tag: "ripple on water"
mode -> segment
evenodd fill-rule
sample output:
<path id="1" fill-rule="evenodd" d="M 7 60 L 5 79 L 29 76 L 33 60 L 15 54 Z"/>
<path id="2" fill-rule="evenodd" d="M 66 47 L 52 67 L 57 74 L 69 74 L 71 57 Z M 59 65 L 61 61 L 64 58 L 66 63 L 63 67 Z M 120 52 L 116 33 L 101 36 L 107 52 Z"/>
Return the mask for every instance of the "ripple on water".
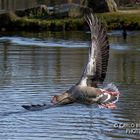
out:
<path id="1" fill-rule="evenodd" d="M 62 93 L 78 81 L 82 72 L 82 70 L 87 59 L 87 51 L 88 42 L 84 36 L 79 39 L 70 37 L 68 33 L 68 39 L 60 39 L 56 38 L 48 39 L 41 39 L 33 35 L 33 38 L 21 37 L 1 37 L 0 40 L 0 96 L 1 101 L 0 116 L 0 139 L 3 140 L 74 140 L 101 140 L 105 139 L 109 140 L 116 139 L 130 140 L 135 139 L 139 139 L 139 134 L 126 134 L 126 128 L 117 128 L 115 124 L 128 124 L 133 122 L 138 123 L 140 122 L 139 115 L 140 98 L 139 94 L 140 80 L 139 76 L 140 64 L 139 62 L 140 58 L 139 52 L 134 52 L 130 50 L 134 50 L 139 49 L 139 36 L 128 36 L 129 40 L 125 41 L 119 36 L 110 36 L 111 47 L 110 56 L 108 71 L 106 79 L 106 82 L 113 82 L 118 85 L 121 94 L 117 110 L 101 109 L 95 105 L 91 106 L 76 104 L 61 107 L 53 108 L 47 110 L 32 112 L 26 111 L 20 105 L 27 104 L 49 103 L 53 95 Z M 81 32 L 78 36 L 82 36 Z"/>
<path id="2" fill-rule="evenodd" d="M 84 47 L 88 47 L 88 43 L 90 42 L 82 41 L 76 41 L 70 40 L 56 39 L 52 39 L 52 38 L 44 40 L 45 39 L 33 38 L 29 38 L 21 37 L 15 36 L 17 37 L 0 37 L 0 42 L 10 42 L 10 43 L 19 45 L 24 46 L 35 46 L 48 47 L 52 46 L 50 47 L 69 47 L 73 48 L 74 46 L 74 48 L 81 47 L 79 48 Z"/>

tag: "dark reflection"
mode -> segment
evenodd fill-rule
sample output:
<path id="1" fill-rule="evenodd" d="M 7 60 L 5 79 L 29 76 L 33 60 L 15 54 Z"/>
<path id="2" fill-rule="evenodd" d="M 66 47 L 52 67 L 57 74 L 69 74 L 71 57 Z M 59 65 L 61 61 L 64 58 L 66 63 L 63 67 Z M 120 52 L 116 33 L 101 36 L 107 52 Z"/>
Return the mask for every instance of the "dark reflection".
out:
<path id="1" fill-rule="evenodd" d="M 116 80 L 120 82 L 129 83 L 135 84 L 136 83 L 140 83 L 140 79 L 139 70 L 140 66 L 139 59 L 140 59 L 139 57 L 139 53 L 137 52 L 132 51 L 130 52 L 120 52 L 122 53 L 117 52 L 113 52 L 111 55 L 111 57 L 115 57 L 111 60 L 110 61 L 110 65 L 108 66 L 112 67 L 108 69 L 111 70 L 113 69 L 113 73 L 115 71 L 116 73 L 114 78 L 115 82 Z"/>
<path id="2" fill-rule="evenodd" d="M 9 49 L 8 51 L 9 44 L 8 43 L 4 43 L 2 49 L 0 50 L 2 55 L 0 57 L 0 75 L 1 79 L 0 82 L 2 85 L 9 84 L 11 81 L 11 72 L 10 67 L 9 69 L 10 63 L 8 61 L 8 55 Z"/>
<path id="3" fill-rule="evenodd" d="M 127 36 L 127 29 L 125 24 L 123 22 L 122 24 L 122 35 L 124 40 L 126 40 Z"/>
<path id="4" fill-rule="evenodd" d="M 126 135 L 125 128 L 119 129 L 114 128 L 114 123 L 133 123 L 131 122 L 139 123 L 140 121 L 139 117 L 140 95 L 139 97 L 140 89 L 140 73 L 139 75 L 140 67 L 140 36 L 136 33 L 128 33 L 127 40 L 123 40 L 120 31 L 120 35 L 114 35 L 110 36 L 111 49 L 110 50 L 110 56 L 108 70 L 106 78 L 106 82 L 113 82 L 118 86 L 121 93 L 120 101 L 118 103 L 118 109 L 114 110 L 100 109 L 96 106 L 74 105 L 61 108 L 47 110 L 34 113 L 19 113 L 23 111 L 20 105 L 34 103 L 32 104 L 43 103 L 48 103 L 53 95 L 61 93 L 79 80 L 88 56 L 88 47 L 79 47 L 78 42 L 87 44 L 90 39 L 90 33 L 77 32 L 37 33 L 27 33 L 23 32 L 17 35 L 28 38 L 34 38 L 49 41 L 52 39 L 52 45 L 57 38 L 59 40 L 63 47 L 59 46 L 46 46 L 42 47 L 40 46 L 24 45 L 19 45 L 15 43 L 12 43 L 6 40 L 0 40 L 0 96 L 1 100 L 0 117 L 3 120 L 0 120 L 1 127 L 0 129 L 1 139 L 9 139 L 12 135 L 17 140 L 22 137 L 26 139 L 39 139 L 43 137 L 51 139 L 74 139 L 105 139 L 122 138 L 124 139 L 139 138 L 139 135 Z M 65 47 L 65 41 L 69 40 L 77 41 L 77 46 L 72 42 L 69 47 Z M 18 34 L 15 32 L 14 36 Z"/>
<path id="5" fill-rule="evenodd" d="M 56 75 L 57 79 L 61 79 L 61 70 L 62 72 L 61 68 L 61 64 L 62 66 L 61 61 L 61 51 L 58 47 L 57 49 L 56 52 L 57 50 L 56 57 L 57 63 L 55 64 L 56 70 Z"/>

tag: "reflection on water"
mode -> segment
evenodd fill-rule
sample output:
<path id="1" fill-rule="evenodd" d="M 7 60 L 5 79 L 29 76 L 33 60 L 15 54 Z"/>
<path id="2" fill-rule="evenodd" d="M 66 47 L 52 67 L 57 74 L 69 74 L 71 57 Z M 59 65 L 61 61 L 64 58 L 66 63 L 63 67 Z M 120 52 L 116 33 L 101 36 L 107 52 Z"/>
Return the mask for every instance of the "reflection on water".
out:
<path id="1" fill-rule="evenodd" d="M 0 140 L 12 140 L 10 139 L 19 140 L 31 139 L 40 140 L 63 140 L 67 139 L 74 140 L 89 140 L 96 139 L 100 140 L 105 139 L 138 139 L 140 136 L 140 121 L 139 117 L 140 115 L 139 109 L 140 103 L 139 89 L 140 85 L 140 77 L 139 73 L 140 69 L 140 37 L 138 32 L 128 34 L 127 40 L 123 40 L 121 36 L 115 33 L 109 34 L 111 46 L 109 65 L 106 80 L 105 82 L 114 82 L 119 87 L 121 94 L 120 100 L 118 103 L 118 109 L 114 110 L 104 109 L 100 109 L 96 106 L 88 106 L 76 104 L 66 106 L 42 111 L 32 112 L 28 112 L 21 108 L 21 105 L 32 103 L 48 103 L 53 95 L 61 93 L 77 82 L 81 76 L 82 70 L 86 62 L 90 35 L 89 33 L 77 32 L 65 32 L 63 33 L 27 33 L 20 33 L 17 38 L 17 34 L 10 37 L 11 35 L 0 37 L 0 97 L 1 101 L 0 116 Z M 139 124 L 139 129 L 135 126 L 135 124 Z M 135 127 L 139 130 L 134 131 Z"/>

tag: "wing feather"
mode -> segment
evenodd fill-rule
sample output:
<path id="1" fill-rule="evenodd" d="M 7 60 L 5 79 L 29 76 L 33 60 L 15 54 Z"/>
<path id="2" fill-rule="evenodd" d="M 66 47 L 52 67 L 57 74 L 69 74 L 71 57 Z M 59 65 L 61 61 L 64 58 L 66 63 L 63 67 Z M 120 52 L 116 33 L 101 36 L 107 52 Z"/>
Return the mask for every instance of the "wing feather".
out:
<path id="1" fill-rule="evenodd" d="M 88 13 L 86 13 L 85 19 L 89 26 L 91 33 L 91 46 L 89 50 L 89 53 L 88 62 L 85 68 L 82 76 L 79 82 L 77 83 L 83 86 L 92 86 L 96 87 L 97 85 L 97 83 L 102 83 L 104 80 L 106 75 L 108 62 L 109 56 L 109 45 L 106 28 L 105 28 L 96 15 L 93 15 L 91 11 L 88 11 Z"/>

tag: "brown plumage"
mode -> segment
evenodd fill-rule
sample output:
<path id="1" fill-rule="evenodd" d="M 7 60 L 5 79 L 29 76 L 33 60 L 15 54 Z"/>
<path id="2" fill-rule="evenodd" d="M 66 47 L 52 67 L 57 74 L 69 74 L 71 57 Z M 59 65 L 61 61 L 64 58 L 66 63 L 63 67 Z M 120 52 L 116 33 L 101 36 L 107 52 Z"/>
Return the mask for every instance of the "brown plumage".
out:
<path id="1" fill-rule="evenodd" d="M 106 28 L 101 23 L 97 16 L 93 15 L 91 11 L 90 10 L 86 10 L 85 19 L 89 26 L 91 33 L 91 45 L 89 49 L 89 54 L 88 61 L 85 67 L 82 75 L 81 78 L 78 83 L 73 86 L 68 90 L 62 94 L 60 95 L 55 95 L 52 100 L 52 105 L 48 107 L 44 105 L 40 108 L 43 109 L 49 108 L 53 106 L 60 105 L 68 104 L 76 102 L 86 104 L 91 104 L 96 103 L 100 104 L 111 103 L 111 98 L 114 101 L 112 102 L 117 101 L 119 93 L 116 89 L 116 87 L 112 86 L 115 89 L 111 89 L 114 91 L 110 92 L 106 90 L 98 88 L 98 83 L 103 83 L 104 80 L 106 75 L 108 62 L 109 56 L 109 45 Z M 25 108 L 29 110 L 35 110 L 33 106 L 22 106 Z M 37 107 L 38 109 L 40 107 L 38 105 Z"/>
<path id="2" fill-rule="evenodd" d="M 107 67 L 109 56 L 109 44 L 106 29 L 101 23 L 97 17 L 98 16 L 93 15 L 91 11 L 90 10 L 86 10 L 85 19 L 89 26 L 91 33 L 91 47 L 89 48 L 88 61 L 85 67 L 81 78 L 78 83 L 73 86 L 68 90 L 62 94 L 54 97 L 51 101 L 55 104 L 59 103 L 60 104 L 64 104 L 76 102 L 86 104 L 100 103 L 102 97 L 102 90 L 98 88 L 98 83 L 103 83 L 104 80 L 106 75 Z M 108 96 L 104 96 L 105 100 L 107 97 Z"/>

